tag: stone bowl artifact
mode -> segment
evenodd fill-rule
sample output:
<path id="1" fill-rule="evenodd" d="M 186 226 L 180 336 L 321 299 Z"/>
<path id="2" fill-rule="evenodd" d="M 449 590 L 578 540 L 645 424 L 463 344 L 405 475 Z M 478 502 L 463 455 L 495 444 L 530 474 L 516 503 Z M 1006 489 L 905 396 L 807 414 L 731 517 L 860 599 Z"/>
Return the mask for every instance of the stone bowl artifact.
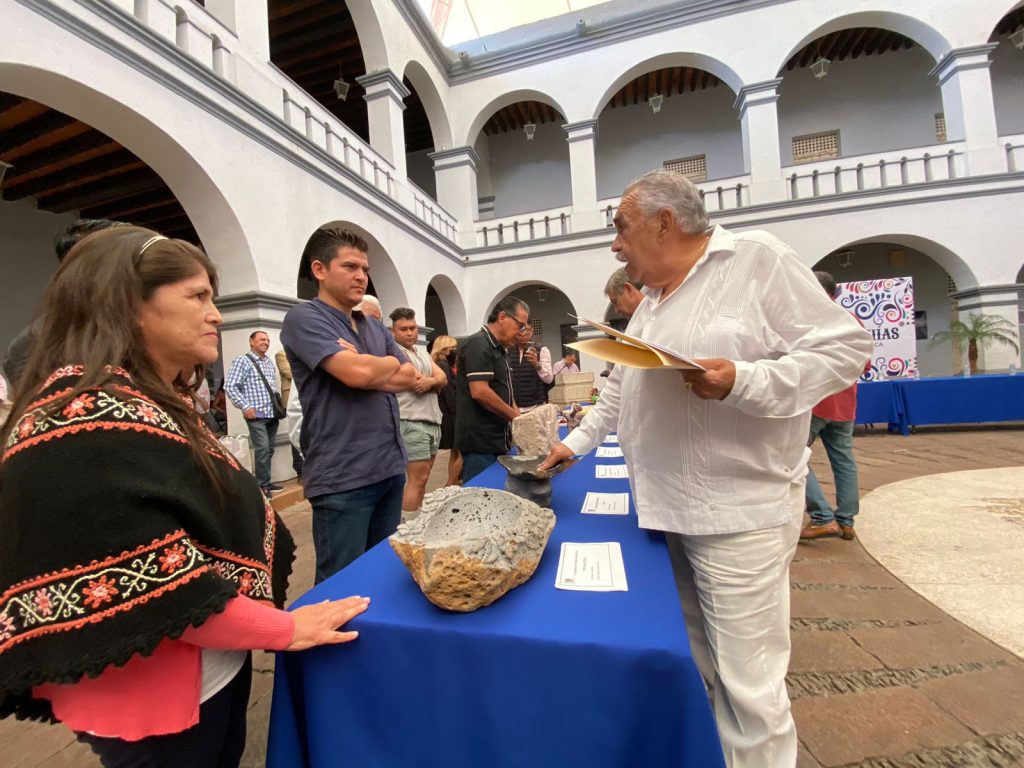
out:
<path id="1" fill-rule="evenodd" d="M 536 480 L 547 480 L 567 469 L 573 462 L 564 461 L 547 470 L 541 471 L 536 468 L 545 460 L 546 456 L 500 455 L 497 460 L 513 477 L 523 477 Z"/>
<path id="2" fill-rule="evenodd" d="M 535 571 L 555 523 L 554 513 L 518 496 L 494 489 L 447 487 L 426 495 L 420 515 L 401 525 L 388 541 L 428 600 L 439 607 L 451 611 L 470 612 L 490 604 L 515 587 L 527 581 Z"/>

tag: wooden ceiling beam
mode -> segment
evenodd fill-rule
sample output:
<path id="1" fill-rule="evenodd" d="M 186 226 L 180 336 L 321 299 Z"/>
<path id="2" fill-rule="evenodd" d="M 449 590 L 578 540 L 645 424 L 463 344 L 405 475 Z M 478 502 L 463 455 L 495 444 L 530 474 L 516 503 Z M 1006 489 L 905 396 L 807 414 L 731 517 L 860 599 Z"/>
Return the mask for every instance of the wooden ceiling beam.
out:
<path id="1" fill-rule="evenodd" d="M 92 184 L 111 180 L 140 169 L 148 168 L 144 162 L 127 152 L 128 156 L 113 160 L 106 157 L 95 158 L 103 163 L 87 163 L 88 167 L 83 173 L 77 173 L 75 169 L 70 169 L 51 176 L 43 177 L 16 186 L 4 184 L 4 199 L 14 200 L 29 197 L 42 198 L 65 192 L 73 192 L 78 189 Z"/>
<path id="2" fill-rule="evenodd" d="M 838 54 L 840 60 L 845 60 L 862 42 L 868 31 L 868 28 L 858 28 L 853 30 L 846 44 L 840 50 Z"/>
<path id="3" fill-rule="evenodd" d="M 319 44 L 329 40 L 337 40 L 348 42 L 353 39 L 358 46 L 358 39 L 355 35 L 355 30 L 350 19 L 342 19 L 341 21 L 335 20 L 328 24 L 315 24 L 307 31 L 271 42 L 270 48 L 272 60 L 282 56 L 293 50 Z"/>
<path id="4" fill-rule="evenodd" d="M 340 39 L 321 47 L 313 46 L 293 53 L 287 56 L 272 57 L 272 61 L 279 69 L 288 72 L 294 67 L 322 58 L 337 62 L 347 60 L 354 62 L 362 59 L 361 49 L 357 43 Z M 348 57 L 345 53 L 349 51 L 358 53 L 358 57 L 354 56 Z"/>
<path id="5" fill-rule="evenodd" d="M 697 82 L 700 71 L 699 69 L 691 67 L 689 74 L 689 91 L 695 92 L 697 88 Z"/>
<path id="6" fill-rule="evenodd" d="M 167 187 L 144 192 L 127 197 L 90 206 L 81 209 L 82 216 L 89 218 L 102 218 L 122 221 L 131 219 L 132 215 L 142 211 L 163 206 L 176 199 Z"/>
<path id="7" fill-rule="evenodd" d="M 166 187 L 165 183 L 149 167 L 145 166 L 127 174 L 101 179 L 89 184 L 79 185 L 69 189 L 37 198 L 37 204 L 41 209 L 59 213 L 91 207 L 143 192 Z"/>
<path id="8" fill-rule="evenodd" d="M 314 22 L 342 13 L 351 20 L 350 16 L 346 11 L 331 3 L 322 3 L 310 9 L 308 13 L 293 15 L 288 18 L 274 19 L 269 25 L 269 36 L 272 44 L 277 39 L 281 38 Z"/>
<path id="9" fill-rule="evenodd" d="M 0 92 L 0 117 L 9 110 L 20 104 L 25 100 L 20 97 L 6 92 Z"/>
<path id="10" fill-rule="evenodd" d="M 873 29 L 865 46 L 863 54 L 868 56 L 873 55 L 882 43 L 887 33 L 883 30 L 877 29 Z"/>
<path id="11" fill-rule="evenodd" d="M 45 134 L 32 141 L 23 144 L 11 151 L 0 151 L 0 159 L 13 164 L 27 164 L 38 165 L 34 156 L 38 153 L 42 153 L 58 146 L 62 149 L 64 145 L 71 147 L 70 151 L 77 152 L 86 150 L 100 145 L 109 142 L 109 138 L 81 123 L 76 121 L 65 128 Z"/>
<path id="12" fill-rule="evenodd" d="M 34 157 L 36 162 L 30 163 L 27 158 L 10 170 L 5 180 L 5 185 L 15 186 L 28 181 L 50 177 L 54 174 L 70 169 L 75 172 L 92 160 L 110 155 L 123 149 L 120 145 L 99 134 L 105 140 L 98 146 L 78 152 L 65 150 L 63 146 L 57 151 L 39 152 Z"/>
<path id="13" fill-rule="evenodd" d="M 838 61 L 838 52 L 852 35 L 853 30 L 847 29 L 833 34 L 828 46 L 822 51 L 825 58 L 831 61 Z"/>
<path id="14" fill-rule="evenodd" d="M 330 6 L 336 0 L 269 0 L 268 4 L 268 20 L 272 23 L 285 18 L 299 14 L 311 8 L 322 5 L 326 5 Z"/>
<path id="15" fill-rule="evenodd" d="M 54 110 L 45 110 L 44 112 L 33 118 L 20 123 L 6 130 L 0 131 L 0 147 L 3 147 L 5 152 L 12 152 L 21 146 L 40 137 L 45 134 L 69 126 L 75 119 Z"/>

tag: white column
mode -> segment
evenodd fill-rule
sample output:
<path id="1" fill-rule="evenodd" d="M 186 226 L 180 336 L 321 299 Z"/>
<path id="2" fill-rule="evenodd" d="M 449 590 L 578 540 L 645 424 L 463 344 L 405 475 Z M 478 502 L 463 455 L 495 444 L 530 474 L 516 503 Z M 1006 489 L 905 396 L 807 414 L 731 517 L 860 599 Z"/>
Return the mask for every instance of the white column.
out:
<path id="1" fill-rule="evenodd" d="M 757 204 L 785 200 L 785 183 L 782 177 L 780 143 L 777 109 L 779 79 L 775 79 L 743 86 L 738 93 L 733 107 L 739 111 L 742 133 L 744 169 L 751 177 L 749 196 L 750 204 Z"/>
<path id="2" fill-rule="evenodd" d="M 473 247 L 477 246 L 475 228 L 478 201 L 477 182 L 477 166 L 480 159 L 472 147 L 466 146 L 435 152 L 428 155 L 434 164 L 437 198 L 437 202 L 458 221 L 458 244 L 462 247 Z"/>
<path id="3" fill-rule="evenodd" d="M 998 44 L 993 43 L 951 50 L 929 73 L 936 76 L 941 90 L 948 141 L 965 141 L 967 173 L 977 175 L 1006 172 L 1005 154 L 999 147 L 994 103 L 990 73 L 990 54 Z"/>
<path id="4" fill-rule="evenodd" d="M 261 62 L 270 61 L 268 11 L 267 0 L 206 0 L 205 6 L 208 11 L 236 34 L 248 53 Z"/>
<path id="5" fill-rule="evenodd" d="M 572 197 L 572 232 L 582 232 L 596 229 L 601 226 L 597 208 L 597 195 L 595 145 L 598 132 L 598 121 L 593 119 L 562 125 L 566 132 L 569 147 Z"/>
<path id="6" fill-rule="evenodd" d="M 1002 317 L 1012 324 L 1013 331 L 1017 333 L 1018 350 L 1016 353 L 1011 347 L 991 344 L 979 345 L 978 368 L 979 372 L 1006 372 L 1011 362 L 1019 371 L 1021 364 L 1019 329 L 1019 314 L 1021 306 L 1022 284 L 982 286 L 954 293 L 950 296 L 955 300 L 960 322 L 968 323 L 971 314 Z M 965 346 L 962 356 L 963 363 L 967 363 L 967 351 Z"/>
<path id="7" fill-rule="evenodd" d="M 222 362 L 225 377 L 233 360 L 239 356 L 249 352 L 249 334 L 258 330 L 266 332 L 270 338 L 268 356 L 272 359 L 281 348 L 280 332 L 286 312 L 300 301 L 295 298 L 254 291 L 219 296 L 215 302 L 223 317 L 223 323 L 220 329 Z M 295 476 L 292 466 L 286 425 L 282 423 L 279 427 L 272 463 L 271 478 L 275 483 Z M 227 403 L 228 421 L 228 433 L 234 435 L 248 435 L 248 430 L 241 412 L 228 399 Z M 280 386 L 279 378 L 276 383 Z"/>
<path id="8" fill-rule="evenodd" d="M 407 176 L 406 159 L 406 147 L 403 122 L 404 100 L 411 93 L 391 70 L 378 70 L 356 79 L 365 89 L 364 97 L 367 103 L 370 143 L 372 148 L 394 166 L 397 178 L 404 180 Z"/>

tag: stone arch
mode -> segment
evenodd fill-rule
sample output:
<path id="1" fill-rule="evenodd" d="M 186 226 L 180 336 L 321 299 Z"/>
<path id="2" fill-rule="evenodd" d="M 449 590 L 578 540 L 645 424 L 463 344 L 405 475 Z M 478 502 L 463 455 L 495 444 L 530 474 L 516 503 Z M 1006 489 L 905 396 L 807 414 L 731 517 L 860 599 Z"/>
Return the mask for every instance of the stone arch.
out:
<path id="1" fill-rule="evenodd" d="M 439 151 L 452 148 L 452 129 L 445 105 L 440 96 L 439 91 L 433 79 L 421 63 L 415 60 L 410 60 L 405 67 L 404 75 L 412 84 L 421 101 L 429 123 L 434 144 L 435 151 Z"/>
<path id="2" fill-rule="evenodd" d="M 691 67 L 706 71 L 716 76 L 737 93 L 744 83 L 734 69 L 719 60 L 704 54 L 689 52 L 670 52 L 646 59 L 633 65 L 615 79 L 605 90 L 593 108 L 592 115 L 594 119 L 598 118 L 611 97 L 622 87 L 637 77 L 647 72 L 670 67 Z"/>
<path id="3" fill-rule="evenodd" d="M 367 242 L 371 284 L 374 292 L 381 304 L 386 319 L 388 312 L 395 308 L 409 306 L 408 294 L 395 263 L 377 238 L 365 228 L 353 222 L 345 220 L 333 220 L 322 224 L 317 229 L 336 228 L 348 229 L 361 237 Z M 298 298 L 312 298 L 316 293 L 315 284 L 304 278 L 305 265 L 299 263 L 298 284 Z"/>
<path id="4" fill-rule="evenodd" d="M 494 98 L 480 110 L 470 124 L 466 133 L 457 136 L 461 146 L 472 146 L 486 123 L 495 112 L 509 105 L 522 101 L 537 101 L 549 105 L 565 117 L 566 112 L 558 102 L 546 93 L 530 89 L 518 89 L 500 95 Z"/>
<path id="5" fill-rule="evenodd" d="M 388 47 L 385 42 L 383 31 L 379 18 L 371 0 L 346 0 L 345 4 L 352 18 L 360 45 L 366 70 L 369 73 L 389 68 Z"/>
<path id="6" fill-rule="evenodd" d="M 789 59 L 807 44 L 830 33 L 856 27 L 867 27 L 883 29 L 899 33 L 912 40 L 926 50 L 936 62 L 943 58 L 953 47 L 946 37 L 930 25 L 918 19 L 901 14 L 878 10 L 852 13 L 830 19 L 802 36 L 795 44 L 791 44 L 783 57 L 778 62 L 773 71 L 779 76 Z"/>
<path id="7" fill-rule="evenodd" d="M 222 294 L 254 289 L 259 283 L 251 246 L 233 207 L 200 161 L 195 158 L 185 144 L 131 106 L 72 77 L 25 63 L 0 62 L 0 90 L 38 102 L 78 119 L 115 140 L 147 164 L 162 178 L 188 215 L 206 251 L 219 268 Z"/>
<path id="8" fill-rule="evenodd" d="M 449 335 L 456 336 L 465 335 L 468 331 L 468 319 L 466 305 L 458 288 L 449 276 L 442 274 L 438 274 L 430 279 L 428 285 L 433 287 L 441 302 Z"/>

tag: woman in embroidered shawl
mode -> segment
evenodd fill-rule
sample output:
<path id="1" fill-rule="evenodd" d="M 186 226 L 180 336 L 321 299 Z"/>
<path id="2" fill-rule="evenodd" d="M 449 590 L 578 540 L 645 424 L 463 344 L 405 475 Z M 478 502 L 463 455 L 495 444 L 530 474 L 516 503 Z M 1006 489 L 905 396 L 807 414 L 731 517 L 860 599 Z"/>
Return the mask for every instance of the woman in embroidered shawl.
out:
<path id="1" fill-rule="evenodd" d="M 193 409 L 189 382 L 199 382 L 198 367 L 216 360 L 221 317 L 213 303 L 217 273 L 206 255 L 192 245 L 136 227 L 120 227 L 87 236 L 66 256 L 46 292 L 36 343 L 4 430 L 0 483 L 0 714 L 62 721 L 92 747 L 105 765 L 238 766 L 245 745 L 245 717 L 251 674 L 250 649 L 294 650 L 354 640 L 356 633 L 336 630 L 367 607 L 368 598 L 356 597 L 285 612 L 281 607 L 295 549 L 290 535 L 261 494 L 254 479 L 224 451 Z"/>

